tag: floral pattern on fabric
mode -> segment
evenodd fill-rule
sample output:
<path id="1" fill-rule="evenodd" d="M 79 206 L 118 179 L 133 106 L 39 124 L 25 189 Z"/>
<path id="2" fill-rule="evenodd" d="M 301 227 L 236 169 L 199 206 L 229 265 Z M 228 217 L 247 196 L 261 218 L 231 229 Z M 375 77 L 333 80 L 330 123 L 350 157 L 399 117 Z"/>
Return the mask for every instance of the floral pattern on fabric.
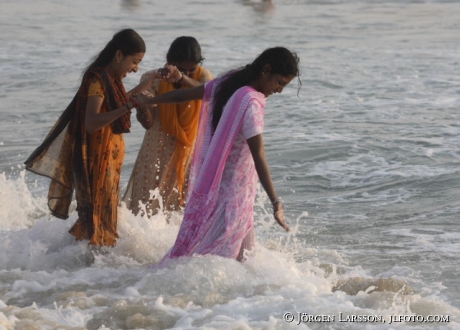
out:
<path id="1" fill-rule="evenodd" d="M 119 176 L 124 156 L 124 146 L 123 133 L 128 132 L 131 125 L 129 113 L 124 114 L 109 125 L 92 134 L 87 134 L 85 127 L 86 106 L 89 96 L 95 96 L 104 98 L 100 111 L 105 112 L 114 110 L 123 106 L 127 101 L 126 91 L 121 80 L 113 78 L 104 68 L 93 68 L 85 73 L 78 91 L 71 102 L 60 116 L 44 140 L 25 161 L 26 169 L 39 175 L 45 176 L 51 179 L 48 194 L 48 206 L 53 216 L 63 219 L 67 219 L 69 215 L 69 208 L 75 191 L 77 203 L 78 220 L 70 231 L 78 240 L 90 239 L 90 244 L 99 245 L 114 245 L 118 236 L 116 232 L 119 180 Z"/>
<path id="2" fill-rule="evenodd" d="M 80 217 L 69 232 L 77 238 L 77 240 L 90 239 L 90 244 L 111 246 L 115 244 L 118 237 L 117 230 L 117 211 L 120 191 L 119 186 L 121 171 L 125 154 L 123 134 L 113 134 L 111 125 L 109 125 L 89 135 L 88 144 L 88 161 L 90 165 L 92 200 L 92 221 L 88 221 L 91 217 Z M 91 83 L 89 89 L 88 96 L 95 96 L 104 97 L 104 91 L 100 82 L 97 80 Z M 108 111 L 104 102 L 100 112 L 103 113 Z"/>
<path id="3" fill-rule="evenodd" d="M 184 207 L 185 196 L 187 191 L 191 160 L 193 155 L 194 145 L 190 148 L 189 155 L 185 158 L 184 167 L 184 182 L 180 190 L 179 187 L 177 165 L 174 157 L 177 150 L 178 140 L 174 135 L 166 133 L 160 121 L 158 108 L 153 109 L 154 122 L 152 127 L 145 132 L 144 138 L 131 175 L 123 200 L 126 204 L 127 208 L 132 210 L 134 214 L 138 214 L 141 209 L 139 205 L 145 205 L 147 215 L 155 214 L 160 207 L 160 202 L 158 194 L 151 196 L 150 192 L 157 189 L 161 196 L 163 211 L 180 211 Z M 194 77 L 198 81 L 204 83 L 210 80 L 212 77 L 211 73 L 205 68 L 200 67 L 199 76 Z M 156 78 L 154 82 L 147 91 L 155 95 L 159 95 L 160 80 Z M 189 102 L 180 105 L 180 109 L 186 109 L 193 105 Z M 148 75 L 148 72 L 142 76 L 141 81 Z M 199 118 L 199 107 L 195 117 Z"/>

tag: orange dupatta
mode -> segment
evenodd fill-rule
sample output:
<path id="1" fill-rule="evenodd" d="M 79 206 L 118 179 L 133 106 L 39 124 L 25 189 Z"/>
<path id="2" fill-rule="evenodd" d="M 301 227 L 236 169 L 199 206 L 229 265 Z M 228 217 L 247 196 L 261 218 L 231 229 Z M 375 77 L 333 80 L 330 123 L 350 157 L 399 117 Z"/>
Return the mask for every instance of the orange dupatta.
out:
<path id="1" fill-rule="evenodd" d="M 195 100 L 193 101 L 175 104 L 158 104 L 159 114 L 159 119 L 162 129 L 168 134 L 175 136 L 177 140 L 174 153 L 174 162 L 177 173 L 177 182 L 179 193 L 180 203 L 183 204 L 183 188 L 185 180 L 185 163 L 190 154 L 192 148 L 195 142 L 197 134 L 199 120 L 199 116 L 202 100 Z M 158 95 L 164 94 L 175 89 L 172 83 L 164 82 L 160 82 L 158 90 Z M 200 82 L 203 67 L 199 66 L 191 78 Z M 182 89 L 187 88 L 182 85 Z"/>

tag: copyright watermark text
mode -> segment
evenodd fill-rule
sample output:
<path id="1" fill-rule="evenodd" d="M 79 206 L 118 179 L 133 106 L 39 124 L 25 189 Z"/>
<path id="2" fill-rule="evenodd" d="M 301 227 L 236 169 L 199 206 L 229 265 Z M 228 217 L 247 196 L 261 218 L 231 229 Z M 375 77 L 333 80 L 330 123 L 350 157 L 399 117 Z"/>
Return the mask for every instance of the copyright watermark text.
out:
<path id="1" fill-rule="evenodd" d="M 386 323 L 390 324 L 395 323 L 446 323 L 450 322 L 450 315 L 385 315 L 387 316 L 379 315 L 355 315 L 353 314 L 347 315 L 341 312 L 337 315 L 325 314 L 311 314 L 299 312 L 285 312 L 283 316 L 284 321 L 288 323 L 294 323 L 298 325 L 302 323 L 329 323 L 340 322 L 363 323 Z"/>

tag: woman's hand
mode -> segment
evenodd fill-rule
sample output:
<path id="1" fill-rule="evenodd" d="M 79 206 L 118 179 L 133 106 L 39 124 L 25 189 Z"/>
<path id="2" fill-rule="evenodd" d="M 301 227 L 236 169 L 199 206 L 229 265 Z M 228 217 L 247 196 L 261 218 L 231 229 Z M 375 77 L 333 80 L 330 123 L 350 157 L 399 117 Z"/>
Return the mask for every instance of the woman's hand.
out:
<path id="1" fill-rule="evenodd" d="M 143 91 L 145 92 L 140 93 L 140 95 L 144 95 L 149 97 L 151 98 L 155 96 L 150 92 L 148 91 Z"/>
<path id="2" fill-rule="evenodd" d="M 150 109 L 152 109 L 157 105 L 148 104 L 150 105 L 142 105 L 136 100 L 137 104 L 138 102 L 138 106 L 137 110 L 140 111 L 142 111 Z M 145 91 L 139 94 L 136 94 L 135 97 L 138 95 L 143 95 L 153 99 L 154 95 L 148 91 Z"/>
<path id="3" fill-rule="evenodd" d="M 288 233 L 290 230 L 290 228 L 286 225 L 285 220 L 284 214 L 283 207 L 281 202 L 279 202 L 273 205 L 273 207 L 274 215 L 275 219 L 281 227 L 283 227 Z"/>
<path id="4" fill-rule="evenodd" d="M 164 68 L 158 69 L 158 71 L 160 79 L 164 80 L 165 81 L 174 83 L 179 81 L 182 79 L 183 75 L 176 66 L 167 64 Z"/>
<path id="5" fill-rule="evenodd" d="M 153 97 L 153 95 L 147 92 L 148 93 L 144 93 L 133 95 L 133 96 L 138 106 L 138 110 L 143 107 L 150 106 L 155 106 L 157 105 L 153 104 L 150 102 Z"/>
<path id="6" fill-rule="evenodd" d="M 153 83 L 154 79 L 159 78 L 161 78 L 161 74 L 160 76 L 159 71 L 161 69 L 154 69 L 156 70 L 151 70 L 144 73 L 142 76 L 140 80 L 140 82 L 148 81 L 149 83 Z"/>

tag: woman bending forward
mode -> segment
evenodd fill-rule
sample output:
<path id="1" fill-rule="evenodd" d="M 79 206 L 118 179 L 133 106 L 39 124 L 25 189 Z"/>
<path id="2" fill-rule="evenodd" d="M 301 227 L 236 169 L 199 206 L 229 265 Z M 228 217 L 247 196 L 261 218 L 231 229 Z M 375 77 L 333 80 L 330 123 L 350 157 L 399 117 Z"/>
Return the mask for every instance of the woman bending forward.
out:
<path id="1" fill-rule="evenodd" d="M 128 208 L 136 215 L 144 206 L 147 216 L 155 214 L 160 207 L 160 196 L 164 211 L 178 211 L 184 207 L 190 166 L 198 128 L 201 99 L 183 103 L 171 104 L 160 104 L 155 107 L 145 107 L 141 109 L 138 117 L 143 116 L 142 111 L 150 111 L 154 121 L 145 127 L 147 129 L 126 190 L 123 200 Z M 199 43 L 194 37 L 183 36 L 175 39 L 171 45 L 166 56 L 167 62 L 164 68 L 159 70 L 155 73 L 157 78 L 148 90 L 151 94 L 160 95 L 178 89 L 187 89 L 201 85 L 212 79 L 211 73 L 200 65 L 203 60 Z M 150 193 L 158 189 L 156 194 Z M 143 75 L 142 81 L 148 73 Z"/>
<path id="2" fill-rule="evenodd" d="M 266 98 L 275 93 L 281 93 L 284 87 L 295 77 L 299 75 L 297 55 L 282 47 L 274 47 L 266 50 L 256 58 L 252 64 L 228 73 L 201 86 L 192 89 L 176 91 L 152 98 L 142 95 L 135 97 L 141 105 L 184 101 L 203 98 L 199 129 L 192 164 L 189 185 L 189 198 L 186 204 L 184 217 L 175 244 L 159 264 L 169 259 L 196 254 L 212 254 L 244 261 L 244 250 L 250 250 L 254 244 L 254 203 L 259 179 L 273 206 L 274 216 L 277 222 L 288 232 L 289 228 L 285 223 L 282 205 L 273 185 L 266 159 L 262 135 L 264 124 L 263 118 Z"/>

